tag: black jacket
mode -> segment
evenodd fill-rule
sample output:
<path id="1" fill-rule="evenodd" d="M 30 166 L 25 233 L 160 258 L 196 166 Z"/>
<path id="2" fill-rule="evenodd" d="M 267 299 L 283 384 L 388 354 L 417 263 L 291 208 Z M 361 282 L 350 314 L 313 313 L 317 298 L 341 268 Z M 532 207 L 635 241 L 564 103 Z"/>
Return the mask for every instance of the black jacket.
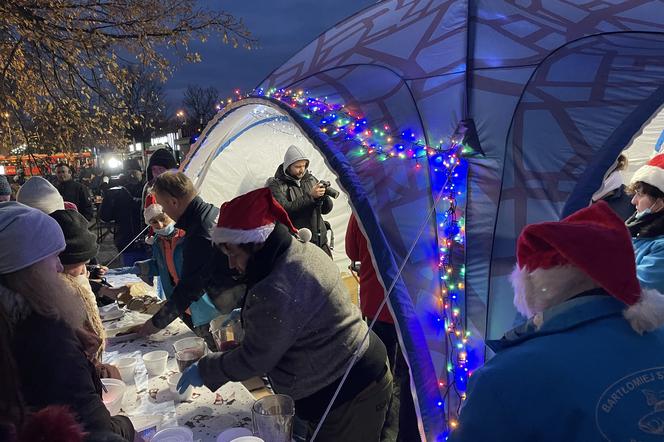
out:
<path id="1" fill-rule="evenodd" d="M 171 297 L 153 317 L 152 322 L 157 328 L 164 328 L 169 324 L 180 314 L 184 313 L 191 303 L 199 299 L 203 294 L 210 277 L 210 266 L 217 261 L 214 247 L 211 242 L 210 231 L 215 225 L 220 210 L 211 204 L 204 202 L 198 195 L 190 204 L 177 222 L 176 227 L 186 231 L 183 241 L 183 268 L 179 282 L 175 287 Z"/>
<path id="2" fill-rule="evenodd" d="M 631 217 L 635 213 L 636 209 L 631 203 L 632 196 L 626 193 L 626 188 L 624 184 L 622 186 L 614 190 L 602 198 L 602 200 L 606 201 L 618 216 L 625 221 Z"/>
<path id="3" fill-rule="evenodd" d="M 273 178 L 269 179 L 267 183 L 274 197 L 284 208 L 288 214 L 291 221 L 296 228 L 307 228 L 311 230 L 312 234 L 311 242 L 320 247 L 327 244 L 327 229 L 321 215 L 329 213 L 333 207 L 332 199 L 327 195 L 319 199 L 315 199 L 309 194 L 318 181 L 308 170 L 299 183 L 293 178 L 285 173 L 282 164 L 277 169 Z"/>
<path id="4" fill-rule="evenodd" d="M 21 385 L 21 394 L 29 409 L 38 410 L 49 405 L 62 404 L 69 406 L 87 432 L 113 432 L 131 442 L 134 437 L 134 430 L 131 422 L 126 416 L 111 416 L 101 400 L 102 391 L 101 382 L 92 364 L 87 358 L 75 333 L 65 322 L 45 317 L 33 312 L 21 296 L 0 287 L 0 308 L 3 308 L 10 322 L 11 336 L 11 348 L 15 361 Z"/>
<path id="5" fill-rule="evenodd" d="M 106 222 L 115 222 L 116 226 L 114 238 L 114 244 L 119 251 L 125 248 L 143 230 L 142 204 L 140 198 L 134 198 L 125 187 L 119 186 L 107 190 L 99 210 L 99 215 L 100 219 Z M 128 250 L 135 250 L 143 247 L 143 243 L 139 240 Z"/>
<path id="6" fill-rule="evenodd" d="M 91 195 L 89 189 L 84 185 L 73 180 L 58 183 L 57 188 L 64 200 L 75 204 L 79 212 L 89 221 L 93 219 L 93 208 L 91 200 Z"/>

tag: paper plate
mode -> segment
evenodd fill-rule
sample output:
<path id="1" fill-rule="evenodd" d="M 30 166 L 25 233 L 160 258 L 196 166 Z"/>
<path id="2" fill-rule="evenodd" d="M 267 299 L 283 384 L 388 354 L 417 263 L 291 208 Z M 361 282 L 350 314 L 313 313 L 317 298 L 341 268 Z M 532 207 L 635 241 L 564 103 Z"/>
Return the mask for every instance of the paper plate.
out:
<path id="1" fill-rule="evenodd" d="M 252 436 L 253 434 L 251 430 L 247 428 L 238 427 L 234 428 L 230 428 L 225 430 L 217 436 L 216 442 L 230 442 L 235 439 L 240 437 L 247 436 Z"/>

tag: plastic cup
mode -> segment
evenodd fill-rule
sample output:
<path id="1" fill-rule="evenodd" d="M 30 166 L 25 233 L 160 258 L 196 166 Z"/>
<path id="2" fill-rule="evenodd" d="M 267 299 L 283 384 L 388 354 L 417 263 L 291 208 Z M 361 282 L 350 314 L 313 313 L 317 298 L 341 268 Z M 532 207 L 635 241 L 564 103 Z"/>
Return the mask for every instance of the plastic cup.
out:
<path id="1" fill-rule="evenodd" d="M 230 441 L 231 442 L 266 442 L 262 438 L 254 436 L 243 436 L 238 438 L 237 438 Z"/>
<path id="2" fill-rule="evenodd" d="M 102 391 L 102 400 L 109 412 L 111 416 L 117 415 L 120 412 L 126 387 L 125 383 L 119 380 L 111 378 L 102 378 L 100 382 L 105 386 L 107 391 Z"/>
<path id="3" fill-rule="evenodd" d="M 228 322 L 226 321 L 228 314 L 214 319 L 210 323 L 209 329 L 214 339 L 218 352 L 225 352 L 233 349 L 239 346 L 244 333 L 239 320 Z"/>
<path id="4" fill-rule="evenodd" d="M 187 427 L 173 427 L 164 429 L 156 433 L 151 440 L 151 442 L 193 442 L 193 432 Z"/>
<path id="5" fill-rule="evenodd" d="M 127 358 L 121 358 L 113 363 L 119 371 L 122 379 L 125 383 L 132 383 L 134 380 L 134 375 L 137 362 L 135 357 L 129 357 Z"/>
<path id="6" fill-rule="evenodd" d="M 260 437 L 263 441 L 278 442 L 291 442 L 293 430 L 293 422 L 295 411 L 294 402 L 292 398 L 286 395 L 278 394 L 276 395 L 267 396 L 256 401 L 252 408 L 252 413 L 253 429 L 254 435 Z"/>
<path id="7" fill-rule="evenodd" d="M 179 340 L 174 343 L 174 347 L 176 356 L 176 360 L 180 372 L 184 372 L 185 369 L 203 357 L 207 352 L 207 346 L 204 339 L 199 337 L 193 337 L 191 338 L 186 338 Z"/>
<path id="8" fill-rule="evenodd" d="M 159 350 L 147 353 L 142 356 L 148 375 L 153 376 L 157 376 L 163 374 L 166 368 L 168 357 L 168 351 Z"/>
<path id="9" fill-rule="evenodd" d="M 169 388 L 171 392 L 180 402 L 184 401 L 188 401 L 191 397 L 194 388 L 190 385 L 183 394 L 180 394 L 177 389 L 177 385 L 182 375 L 181 373 L 175 373 L 169 377 L 168 382 Z"/>

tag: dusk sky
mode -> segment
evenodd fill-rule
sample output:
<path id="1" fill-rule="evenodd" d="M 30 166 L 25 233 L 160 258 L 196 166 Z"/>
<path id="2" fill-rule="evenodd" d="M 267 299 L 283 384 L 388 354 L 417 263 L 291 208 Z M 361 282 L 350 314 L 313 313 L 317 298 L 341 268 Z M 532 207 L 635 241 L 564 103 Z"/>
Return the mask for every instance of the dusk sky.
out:
<path id="1" fill-rule="evenodd" d="M 217 87 L 223 97 L 230 96 L 236 87 L 244 91 L 250 91 L 265 78 L 270 72 L 282 64 L 321 33 L 348 17 L 370 5 L 376 3 L 376 0 L 231 0 L 221 1 L 205 0 L 204 2 L 216 8 L 220 7 L 243 19 L 248 28 L 259 41 L 259 48 L 251 51 L 224 45 L 216 38 L 209 39 L 206 43 L 191 46 L 201 53 L 203 59 L 201 63 L 185 65 L 177 69 L 174 75 L 165 85 L 166 92 L 173 106 L 179 107 L 182 99 L 182 95 L 188 84 Z"/>

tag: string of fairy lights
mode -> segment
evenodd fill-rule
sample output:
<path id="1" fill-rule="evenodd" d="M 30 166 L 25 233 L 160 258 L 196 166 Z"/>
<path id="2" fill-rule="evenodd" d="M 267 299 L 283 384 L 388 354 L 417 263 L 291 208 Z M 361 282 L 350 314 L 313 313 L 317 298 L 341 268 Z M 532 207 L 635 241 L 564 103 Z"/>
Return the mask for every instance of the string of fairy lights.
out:
<path id="1" fill-rule="evenodd" d="M 258 89 L 251 94 L 243 95 L 237 90 L 235 99 L 227 99 L 224 104 L 228 104 L 246 97 L 262 97 L 276 100 L 296 111 L 333 141 L 346 142 L 353 141 L 356 146 L 347 155 L 372 158 L 379 162 L 396 159 L 413 161 L 415 169 L 422 169 L 427 163 L 430 174 L 431 190 L 434 197 L 440 197 L 436 209 L 436 221 L 438 244 L 438 273 L 440 280 L 440 291 L 435 294 L 438 314 L 436 326 L 444 338 L 447 360 L 445 369 L 439 380 L 442 400 L 437 406 L 444 408 L 447 425 L 446 435 L 458 425 L 457 418 L 461 404 L 465 397 L 469 372 L 467 346 L 470 333 L 465 326 L 465 214 L 467 167 L 467 156 L 473 154 L 472 150 L 453 137 L 435 146 L 429 146 L 410 129 L 394 130 L 388 125 L 372 125 L 360 113 L 351 110 L 343 104 L 328 101 L 327 97 L 314 97 L 304 90 Z"/>

